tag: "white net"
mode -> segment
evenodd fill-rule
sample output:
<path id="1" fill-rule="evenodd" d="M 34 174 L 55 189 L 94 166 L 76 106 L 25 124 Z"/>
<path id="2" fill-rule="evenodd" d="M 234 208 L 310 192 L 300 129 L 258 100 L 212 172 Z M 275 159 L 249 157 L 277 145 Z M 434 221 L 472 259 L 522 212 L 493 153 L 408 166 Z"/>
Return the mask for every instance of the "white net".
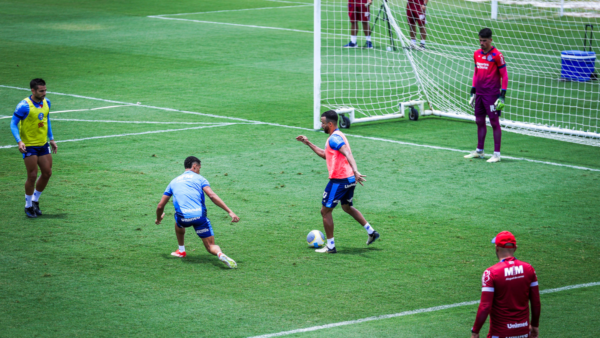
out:
<path id="1" fill-rule="evenodd" d="M 583 50 L 587 24 L 587 39 L 585 44 L 589 51 L 591 24 L 600 37 L 600 1 L 541 0 L 535 1 L 514 0 L 498 1 L 496 19 L 492 19 L 492 2 L 488 0 L 430 0 L 426 10 L 427 46 L 425 51 L 402 49 L 410 43 L 406 12 L 407 0 L 389 0 L 384 7 L 382 0 L 376 0 L 371 7 L 372 36 L 374 49 L 345 49 L 341 47 L 349 41 L 348 0 L 323 0 L 321 7 L 321 63 L 321 104 L 328 108 L 351 107 L 364 116 L 374 116 L 398 112 L 398 102 L 420 99 L 426 100 L 434 111 L 473 116 L 472 108 L 467 104 L 473 76 L 473 52 L 479 48 L 477 32 L 486 26 L 493 30 L 493 44 L 505 56 L 509 78 L 507 105 L 502 114 L 502 123 L 506 130 L 574 142 L 600 146 L 600 140 L 592 133 L 600 133 L 600 81 L 575 81 L 564 81 L 561 76 L 561 51 Z M 359 22 L 359 46 L 365 45 L 365 39 Z M 599 62 L 588 57 L 585 65 L 599 67 Z M 593 41 L 592 51 L 598 51 L 598 41 Z"/>

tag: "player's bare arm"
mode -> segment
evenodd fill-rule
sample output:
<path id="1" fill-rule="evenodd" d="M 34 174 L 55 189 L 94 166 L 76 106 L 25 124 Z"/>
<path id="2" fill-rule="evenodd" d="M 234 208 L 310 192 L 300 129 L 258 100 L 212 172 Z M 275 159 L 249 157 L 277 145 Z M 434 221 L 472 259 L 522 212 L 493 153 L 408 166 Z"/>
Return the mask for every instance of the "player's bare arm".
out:
<path id="1" fill-rule="evenodd" d="M 49 143 L 51 147 L 52 153 L 55 154 L 57 153 L 57 147 L 58 149 L 56 142 L 54 140 L 50 140 Z"/>
<path id="2" fill-rule="evenodd" d="M 324 159 L 326 158 L 325 154 L 325 150 L 322 149 L 311 143 L 306 136 L 302 135 L 300 135 L 295 139 L 307 145 L 320 157 Z"/>
<path id="3" fill-rule="evenodd" d="M 479 338 L 479 334 L 477 333 L 472 333 L 471 338 Z"/>
<path id="4" fill-rule="evenodd" d="M 348 146 L 344 144 L 339 150 L 339 152 L 343 154 L 346 158 L 352 169 L 353 170 L 356 181 L 362 185 L 364 184 L 361 182 L 366 182 L 366 178 L 365 180 L 366 175 L 363 175 L 358 172 L 356 163 L 351 152 L 351 151 Z"/>
<path id="5" fill-rule="evenodd" d="M 157 204 L 156 215 L 156 219 L 155 224 L 157 225 L 161 224 L 162 221 L 165 216 L 164 209 L 170 198 L 170 197 L 171 196 L 163 195 L 158 205 Z"/>
<path id="6" fill-rule="evenodd" d="M 227 212 L 232 219 L 232 222 L 237 222 L 241 219 L 231 210 L 227 206 L 220 198 L 209 186 L 203 188 L 203 190 L 208 197 L 210 198 L 213 203 L 222 209 Z"/>

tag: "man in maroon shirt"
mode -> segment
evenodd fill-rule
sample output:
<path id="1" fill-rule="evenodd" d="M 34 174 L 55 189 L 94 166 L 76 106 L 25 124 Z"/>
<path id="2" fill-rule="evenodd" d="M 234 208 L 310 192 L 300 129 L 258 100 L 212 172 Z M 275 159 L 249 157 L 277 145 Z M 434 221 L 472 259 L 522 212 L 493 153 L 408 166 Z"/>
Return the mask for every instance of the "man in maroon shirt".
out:
<path id="1" fill-rule="evenodd" d="M 539 321 L 541 309 L 539 290 L 537 278 L 535 271 L 531 265 L 515 258 L 514 253 L 517 248 L 516 240 L 513 234 L 507 231 L 501 231 L 492 241 L 496 246 L 496 254 L 500 262 L 485 270 L 482 277 L 482 291 L 481 300 L 474 325 L 472 329 L 472 338 L 479 338 L 479 332 L 489 314 L 490 316 L 490 328 L 487 338 L 539 338 Z M 531 302 L 531 323 L 529 319 L 529 302 Z"/>
<path id="2" fill-rule="evenodd" d="M 362 23 L 364 33 L 367 41 L 366 40 L 365 48 L 372 49 L 374 48 L 372 43 L 369 23 L 370 19 L 370 5 L 372 4 L 372 0 L 348 0 L 348 14 L 350 19 L 351 25 L 351 41 L 347 44 L 342 47 L 347 48 L 357 48 L 358 46 L 357 38 L 358 30 L 358 22 Z"/>
<path id="3" fill-rule="evenodd" d="M 425 49 L 426 37 L 426 7 L 428 3 L 428 0 L 407 0 L 407 18 L 410 30 L 411 43 L 410 47 L 414 49 L 417 48 L 416 41 L 416 27 L 418 23 L 421 38 L 420 45 L 420 49 Z"/>

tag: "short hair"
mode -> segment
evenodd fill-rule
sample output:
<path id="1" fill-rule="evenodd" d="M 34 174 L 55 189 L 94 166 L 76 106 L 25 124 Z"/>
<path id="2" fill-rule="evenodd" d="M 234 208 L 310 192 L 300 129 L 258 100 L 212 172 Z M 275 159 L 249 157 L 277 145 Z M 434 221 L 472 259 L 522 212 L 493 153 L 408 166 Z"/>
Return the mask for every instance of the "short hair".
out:
<path id="1" fill-rule="evenodd" d="M 321 117 L 325 117 L 327 123 L 332 122 L 337 125 L 338 121 L 338 115 L 334 110 L 330 110 L 321 114 Z"/>
<path id="2" fill-rule="evenodd" d="M 33 89 L 37 90 L 38 86 L 46 86 L 46 84 L 44 80 L 40 78 L 36 78 L 32 80 L 31 80 L 30 84 L 30 88 Z"/>
<path id="3" fill-rule="evenodd" d="M 185 169 L 191 169 L 194 163 L 196 163 L 199 165 L 201 164 L 201 160 L 194 156 L 190 156 L 185 159 L 184 164 Z"/>
<path id="4" fill-rule="evenodd" d="M 479 37 L 488 39 L 491 38 L 492 38 L 492 30 L 488 28 L 483 28 L 479 33 Z"/>

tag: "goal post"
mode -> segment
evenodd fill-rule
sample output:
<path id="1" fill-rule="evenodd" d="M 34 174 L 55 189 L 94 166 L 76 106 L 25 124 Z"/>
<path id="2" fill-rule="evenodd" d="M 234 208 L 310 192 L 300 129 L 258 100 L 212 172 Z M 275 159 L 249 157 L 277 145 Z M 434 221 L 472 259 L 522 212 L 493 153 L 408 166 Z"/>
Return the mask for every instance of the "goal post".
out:
<path id="1" fill-rule="evenodd" d="M 562 52 L 581 51 L 584 46 L 584 36 L 591 40 L 584 27 L 600 28 L 600 3 L 564 0 L 431 0 L 426 11 L 426 50 L 412 49 L 406 15 L 407 0 L 375 0 L 370 8 L 371 17 L 370 24 L 373 49 L 362 48 L 365 44 L 364 34 L 359 22 L 358 42 L 359 48 L 342 48 L 350 39 L 350 23 L 348 13 L 348 0 L 315 0 L 315 81 L 314 128 L 320 128 L 319 113 L 332 108 L 340 113 L 352 110 L 354 123 L 404 117 L 407 107 L 417 108 L 422 116 L 429 115 L 474 120 L 473 111 L 468 102 L 473 72 L 473 52 L 479 48 L 477 33 L 486 26 L 493 30 L 493 45 L 502 52 L 508 65 L 509 83 L 506 106 L 502 113 L 501 122 L 505 130 L 530 135 L 600 146 L 600 83 L 592 70 L 600 66 L 594 52 L 598 46 L 597 42 L 584 54 L 566 55 Z M 582 76 L 568 77 L 568 66 L 581 72 Z"/>

